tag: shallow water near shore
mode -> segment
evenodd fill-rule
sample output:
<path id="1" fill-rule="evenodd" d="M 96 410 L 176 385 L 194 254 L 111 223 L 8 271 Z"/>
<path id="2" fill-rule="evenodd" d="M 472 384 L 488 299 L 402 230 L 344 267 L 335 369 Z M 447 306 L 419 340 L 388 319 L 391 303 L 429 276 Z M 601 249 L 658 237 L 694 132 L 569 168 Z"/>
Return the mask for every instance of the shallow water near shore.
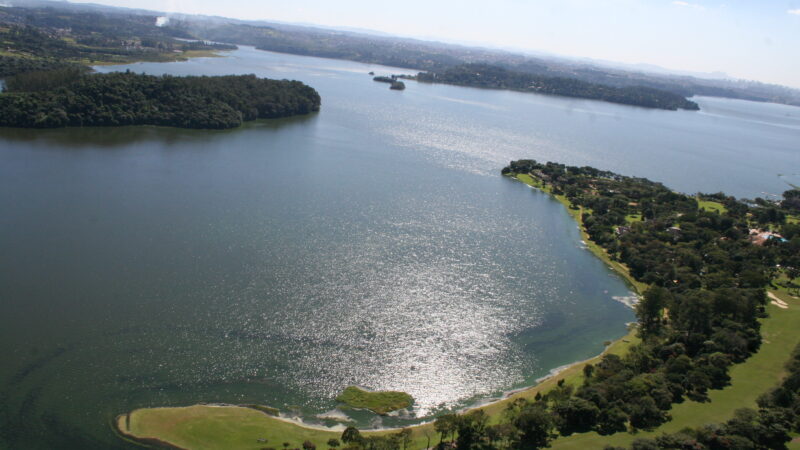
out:
<path id="1" fill-rule="evenodd" d="M 799 108 L 700 98 L 702 113 L 655 111 L 588 101 L 407 82 L 405 92 L 391 91 L 367 75 L 412 72 L 348 62 L 267 53 L 244 47 L 229 57 L 99 68 L 182 75 L 244 73 L 301 80 L 320 90 L 323 111 L 312 116 L 249 124 L 235 131 L 197 131 L 148 127 L 48 130 L 0 130 L 0 358 L 0 448 L 110 448 L 127 446 L 110 432 L 110 418 L 135 408 L 212 402 L 266 404 L 311 420 L 337 406 L 334 398 L 348 385 L 406 391 L 417 399 L 412 417 L 377 418 L 366 412 L 345 411 L 361 426 L 395 426 L 424 420 L 442 409 L 460 408 L 533 383 L 552 369 L 600 353 L 604 341 L 621 337 L 634 314 L 619 300 L 631 294 L 622 281 L 584 248 L 575 224 L 558 202 L 498 174 L 507 161 L 524 157 L 589 165 L 655 179 L 681 191 L 722 191 L 751 197 L 779 192 L 796 179 Z"/>

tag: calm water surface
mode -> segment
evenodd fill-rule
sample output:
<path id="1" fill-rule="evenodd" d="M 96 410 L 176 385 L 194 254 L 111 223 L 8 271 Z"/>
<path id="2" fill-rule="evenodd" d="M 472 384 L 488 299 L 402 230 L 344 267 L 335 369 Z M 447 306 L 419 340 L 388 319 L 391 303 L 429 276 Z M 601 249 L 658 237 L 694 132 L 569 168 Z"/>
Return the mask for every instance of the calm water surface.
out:
<path id="1" fill-rule="evenodd" d="M 800 108 L 701 98 L 702 112 L 669 112 L 508 92 L 409 83 L 403 93 L 371 81 L 366 72 L 399 73 L 404 70 L 339 61 L 274 54 L 243 48 L 229 57 L 123 67 L 150 73 L 195 74 L 255 73 L 262 76 L 303 80 L 321 91 L 323 111 L 310 117 L 250 124 L 239 130 L 212 132 L 147 127 L 55 130 L 0 130 L 0 428 L 0 448 L 88 448 L 122 446 L 107 426 L 114 415 L 139 407 L 215 402 L 268 404 L 310 420 L 337 407 L 334 398 L 348 384 L 407 391 L 418 400 L 410 416 L 378 419 L 369 414 L 347 411 L 361 426 L 411 424 L 446 409 L 465 406 L 532 383 L 555 367 L 599 353 L 605 340 L 621 336 L 634 315 L 618 300 L 630 294 L 624 283 L 583 248 L 576 226 L 557 202 L 498 175 L 507 161 L 524 157 L 590 165 L 659 180 L 680 191 L 724 191 L 749 198 L 780 192 L 799 179 Z"/>

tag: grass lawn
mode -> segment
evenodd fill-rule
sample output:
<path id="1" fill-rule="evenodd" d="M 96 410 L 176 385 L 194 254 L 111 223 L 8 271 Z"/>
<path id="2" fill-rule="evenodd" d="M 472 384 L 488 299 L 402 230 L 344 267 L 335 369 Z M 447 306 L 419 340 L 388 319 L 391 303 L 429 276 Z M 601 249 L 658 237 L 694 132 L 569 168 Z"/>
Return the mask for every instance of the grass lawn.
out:
<path id="1" fill-rule="evenodd" d="M 786 218 L 786 222 L 792 224 L 796 224 L 800 223 L 800 217 L 792 215 L 788 215 Z"/>
<path id="2" fill-rule="evenodd" d="M 722 214 L 726 213 L 727 211 L 726 207 L 722 204 L 718 202 L 712 201 L 704 200 L 697 198 L 699 209 L 703 209 L 708 211 L 715 212 Z"/>
<path id="3" fill-rule="evenodd" d="M 372 392 L 361 389 L 355 386 L 350 386 L 345 389 L 343 393 L 337 397 L 337 401 L 344 403 L 351 407 L 356 408 L 368 409 L 380 415 L 384 415 L 390 412 L 407 408 L 413 404 L 413 397 L 405 392 L 391 391 L 380 391 Z"/>
<path id="4" fill-rule="evenodd" d="M 625 219 L 628 225 L 629 225 L 635 222 L 639 222 L 643 219 L 642 218 L 641 214 L 629 214 L 631 215 L 627 215 Z"/>
<path id="5" fill-rule="evenodd" d="M 725 389 L 709 391 L 710 402 L 704 403 L 689 401 L 674 406 L 670 412 L 673 420 L 650 432 L 641 432 L 637 434 L 621 433 L 605 437 L 592 432 L 558 439 L 552 445 L 552 449 L 570 449 L 601 448 L 606 445 L 627 446 L 638 437 L 652 437 L 665 433 L 673 433 L 687 427 L 694 427 L 706 424 L 723 422 L 731 418 L 736 409 L 756 406 L 755 401 L 759 395 L 776 386 L 785 374 L 784 366 L 793 350 L 800 342 L 800 334 L 795 330 L 800 319 L 800 300 L 794 299 L 780 291 L 772 291 L 789 304 L 789 308 L 784 310 L 772 305 L 767 306 L 770 317 L 762 322 L 763 343 L 760 351 L 743 363 L 732 367 L 731 372 L 732 384 Z"/>
<path id="6" fill-rule="evenodd" d="M 304 441 L 309 440 L 321 449 L 327 448 L 327 439 L 340 437 L 341 432 L 328 432 L 300 427 L 249 408 L 239 407 L 223 407 L 199 405 L 181 408 L 159 408 L 136 410 L 130 414 L 130 430 L 126 426 L 126 415 L 117 418 L 117 427 L 122 432 L 140 439 L 154 438 L 182 448 L 191 449 L 260 449 L 266 447 L 283 448 L 283 442 L 290 442 L 290 448 L 301 448 Z M 258 439 L 267 439 L 267 442 L 259 442 Z"/>

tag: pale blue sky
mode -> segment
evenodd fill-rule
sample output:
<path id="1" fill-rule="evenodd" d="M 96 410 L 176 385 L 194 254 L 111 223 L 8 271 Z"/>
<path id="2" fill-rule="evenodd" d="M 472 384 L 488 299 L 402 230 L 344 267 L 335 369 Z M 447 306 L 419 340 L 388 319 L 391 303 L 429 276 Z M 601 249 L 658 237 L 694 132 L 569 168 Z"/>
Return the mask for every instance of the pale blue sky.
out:
<path id="1" fill-rule="evenodd" d="M 543 51 L 567 56 L 592 58 L 619 62 L 655 64 L 669 69 L 705 72 L 721 71 L 736 77 L 800 87 L 800 0 L 549 0 L 403 0 L 398 2 L 353 0 L 215 0 L 93 0 L 97 3 L 175 12 L 196 13 L 255 20 L 259 19 L 365 28 L 399 35 Z"/>

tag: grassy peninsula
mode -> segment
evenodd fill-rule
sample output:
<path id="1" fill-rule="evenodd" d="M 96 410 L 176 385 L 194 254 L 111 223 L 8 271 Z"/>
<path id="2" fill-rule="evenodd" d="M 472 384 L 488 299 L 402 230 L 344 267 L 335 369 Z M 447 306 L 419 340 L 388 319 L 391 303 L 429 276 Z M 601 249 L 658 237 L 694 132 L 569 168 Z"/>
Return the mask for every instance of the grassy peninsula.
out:
<path id="1" fill-rule="evenodd" d="M 298 81 L 259 79 L 253 75 L 237 76 L 193 77 L 155 76 L 131 73 L 87 74 L 72 68 L 47 72 L 36 72 L 18 75 L 7 79 L 8 92 L 0 94 L 0 126 L 34 128 L 49 128 L 73 126 L 155 125 L 188 128 L 222 129 L 239 127 L 245 121 L 306 114 L 320 110 L 320 96 L 314 89 Z"/>
<path id="2" fill-rule="evenodd" d="M 800 315 L 798 268 L 800 264 L 800 226 L 786 218 L 797 215 L 800 190 L 787 190 L 782 201 L 750 200 L 742 201 L 719 194 L 684 195 L 654 182 L 590 168 L 524 160 L 511 163 L 502 173 L 555 196 L 579 222 L 590 250 L 626 276 L 643 296 L 636 308 L 639 324 L 625 337 L 609 346 L 601 356 L 575 364 L 532 388 L 466 413 L 440 415 L 434 423 L 410 428 L 408 432 L 393 430 L 359 433 L 351 428 L 342 433 L 305 427 L 262 414 L 257 418 L 259 434 L 289 433 L 293 445 L 306 438 L 316 446 L 326 445 L 333 434 L 352 448 L 423 448 L 450 440 L 458 449 L 575 448 L 720 448 L 784 448 L 798 428 L 797 405 L 800 401 L 800 357 L 791 351 L 800 344 L 795 325 Z M 232 406 L 228 412 L 177 408 L 139 410 L 118 420 L 118 429 L 138 438 L 156 438 L 189 448 L 250 448 L 237 442 L 259 439 L 251 423 L 231 418 L 245 413 Z M 203 444 L 189 444 L 200 428 L 226 431 L 203 434 Z"/>
<path id="3" fill-rule="evenodd" d="M 351 407 L 356 408 L 368 409 L 379 415 L 384 415 L 390 412 L 407 408 L 413 404 L 413 397 L 405 392 L 391 391 L 368 391 L 355 386 L 349 386 L 337 398 L 337 400 Z"/>

